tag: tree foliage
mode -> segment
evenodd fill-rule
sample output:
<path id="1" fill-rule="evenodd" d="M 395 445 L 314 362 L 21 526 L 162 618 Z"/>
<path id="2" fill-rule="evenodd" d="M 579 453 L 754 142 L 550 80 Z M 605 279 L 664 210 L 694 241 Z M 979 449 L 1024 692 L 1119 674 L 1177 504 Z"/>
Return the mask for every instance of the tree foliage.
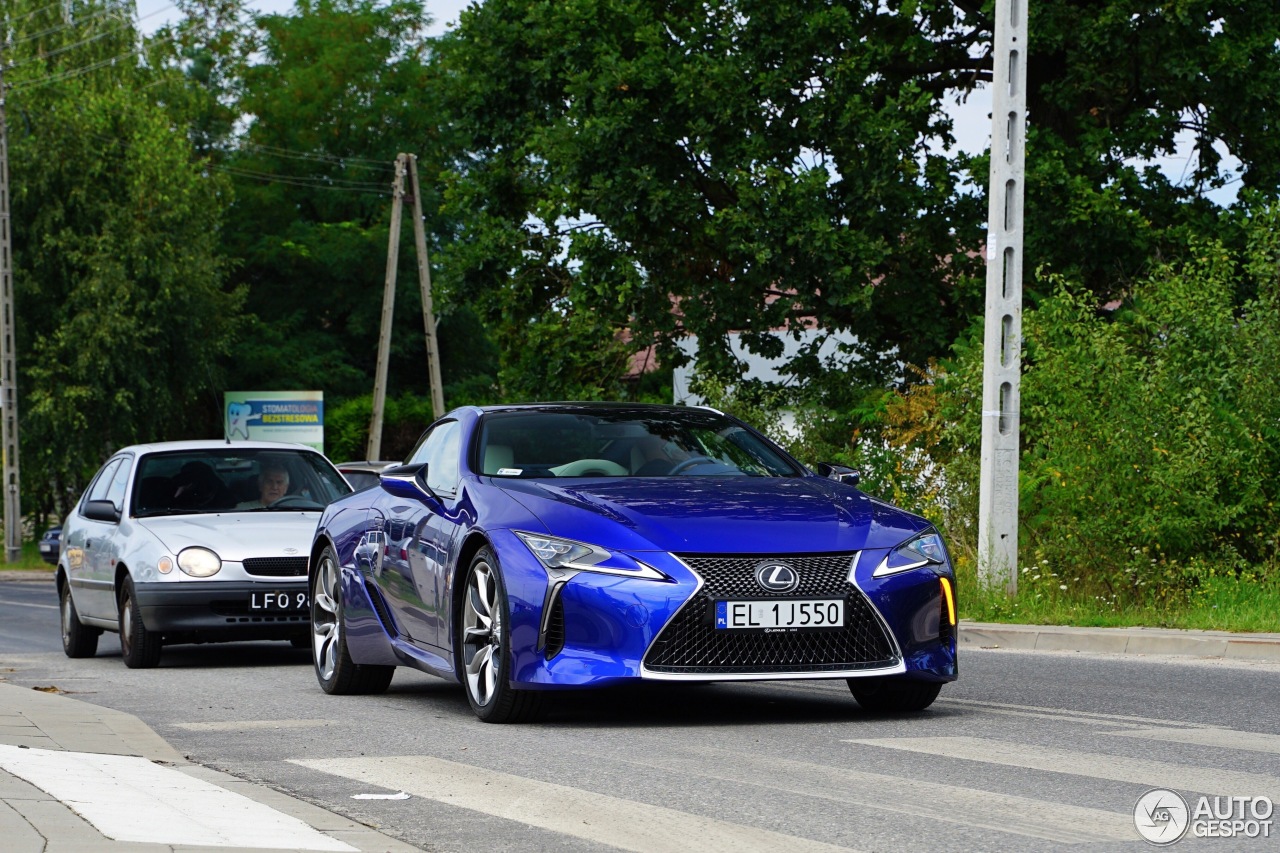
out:
<path id="1" fill-rule="evenodd" d="M 164 107 L 149 98 L 148 86 L 160 73 L 140 63 L 132 48 L 136 35 L 122 2 L 75 2 L 68 8 L 84 25 L 70 29 L 60 6 L 23 1 L 7 6 L 11 92 L 7 104 L 9 118 L 22 466 L 29 509 L 37 514 L 62 510 L 106 455 L 126 443 L 199 433 L 216 409 L 222 359 L 234 334 L 242 295 L 224 288 L 225 267 L 217 248 L 227 182 L 208 176 Z"/>
<path id="2" fill-rule="evenodd" d="M 240 262 L 233 278 L 247 286 L 253 330 L 239 345 L 231 375 L 244 387 L 320 388 L 340 397 L 368 393 L 377 350 L 394 164 L 398 152 L 417 153 L 429 234 L 441 231 L 437 190 L 442 134 L 427 57 L 429 47 L 422 31 L 428 20 L 421 0 L 299 0 L 291 14 L 258 16 L 253 23 L 260 52 L 243 70 L 236 107 L 248 125 L 230 144 L 223 166 L 235 179 L 236 193 L 224 248 Z M 426 393 L 425 346 L 412 240 L 407 230 L 401 244 L 392 367 L 392 387 Z"/>
<path id="3" fill-rule="evenodd" d="M 830 329 L 856 327 L 876 353 L 893 343 L 913 356 L 916 341 L 950 337 L 948 314 L 956 314 L 967 258 L 944 273 L 942 259 L 958 253 L 951 223 L 976 201 L 955 192 L 959 177 L 950 161 L 926 143 L 948 137 L 949 124 L 910 57 L 937 52 L 930 41 L 958 23 L 952 7 L 929 8 L 921 27 L 910 16 L 877 13 L 876 5 L 755 2 L 658 3 L 629 0 L 490 0 L 466 11 L 440 50 L 451 116 L 466 137 L 467 157 L 449 190 L 451 208 L 466 219 L 462 244 L 449 263 L 458 269 L 453 292 L 473 297 L 502 334 L 512 392 L 556 396 L 568 392 L 604 393 L 600 378 L 618 375 L 618 333 L 630 328 L 634 349 L 657 336 L 671 359 L 676 338 L 697 333 L 702 367 L 730 379 L 736 372 L 723 336 L 740 329 L 758 352 L 779 348 L 769 329 L 798 328 L 814 316 Z M 549 372 L 534 371 L 554 354 Z"/>
<path id="4" fill-rule="evenodd" d="M 943 107 L 991 79 L 991 3 L 918 0 L 914 2 L 727 0 L 489 0 L 468 10 L 439 52 L 450 112 L 467 143 L 447 199 L 466 224 L 454 257 L 454 292 L 472 298 L 501 333 L 508 385 L 515 393 L 596 392 L 616 368 L 619 331 L 628 329 L 633 350 L 657 337 L 668 360 L 680 361 L 672 344 L 684 334 L 699 336 L 698 368 L 731 382 L 739 371 L 724 337 L 733 329 L 760 355 L 777 355 L 781 345 L 769 332 L 808 323 L 855 332 L 864 349 L 839 367 L 856 383 L 897 376 L 901 361 L 922 364 L 945 350 L 981 308 L 978 283 L 986 208 L 975 189 L 986 184 L 986 159 L 947 154 L 953 125 Z M 1273 134 L 1280 80 L 1280 7 L 1267 0 L 1177 2 L 1046 0 L 1031 9 L 1028 96 L 1029 130 L 1026 270 L 1042 266 L 1073 276 L 1101 302 L 1121 294 L 1153 265 L 1179 255 L 1190 234 L 1212 234 L 1239 249 L 1242 233 L 1202 194 L 1226 183 L 1223 152 L 1240 159 L 1244 185 L 1273 196 L 1280 184 L 1280 152 Z M 1180 181 L 1155 167 L 1187 140 L 1194 154 Z M 806 351 L 789 368 L 803 380 L 829 374 L 831 368 Z"/>

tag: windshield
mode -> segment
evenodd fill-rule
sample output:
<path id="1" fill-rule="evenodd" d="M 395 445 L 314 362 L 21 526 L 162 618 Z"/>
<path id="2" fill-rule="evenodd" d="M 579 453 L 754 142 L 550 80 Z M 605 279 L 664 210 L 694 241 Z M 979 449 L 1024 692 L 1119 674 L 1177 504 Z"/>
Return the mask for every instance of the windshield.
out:
<path id="1" fill-rule="evenodd" d="M 515 478 L 602 477 L 749 476 L 757 477 L 800 476 L 800 472 L 779 449 L 731 418 L 701 408 L 682 412 L 629 408 L 585 410 L 548 410 L 487 413 L 483 420 L 478 451 L 481 474 Z"/>
<path id="2" fill-rule="evenodd" d="M 351 492 L 351 488 L 320 454 L 303 450 L 248 450 L 229 445 L 224 449 L 183 451 L 149 454 L 140 460 L 132 494 L 132 513 L 137 517 L 214 512 L 318 511 L 337 498 Z"/>

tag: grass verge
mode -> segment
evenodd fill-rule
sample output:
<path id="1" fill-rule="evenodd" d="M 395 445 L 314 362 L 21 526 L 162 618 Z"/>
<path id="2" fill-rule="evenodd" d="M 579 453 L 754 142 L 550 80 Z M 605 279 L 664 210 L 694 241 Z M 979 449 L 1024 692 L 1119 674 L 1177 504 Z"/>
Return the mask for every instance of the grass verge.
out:
<path id="1" fill-rule="evenodd" d="M 23 545 L 19 559 L 11 563 L 3 561 L 3 555 L 0 555 L 0 570 L 11 571 L 53 572 L 54 566 L 46 562 L 41 558 L 37 542 L 33 541 L 23 542 Z"/>
<path id="2" fill-rule="evenodd" d="M 1202 579 L 1190 589 L 1135 587 L 1118 591 L 1091 591 L 1078 577 L 1031 568 L 1020 571 L 1016 594 L 1008 597 L 1002 589 L 985 587 L 979 583 L 972 566 L 958 565 L 957 571 L 960 617 L 979 622 L 1090 627 L 1148 627 L 1271 633 L 1280 632 L 1280 581 L 1245 577 L 1222 574 Z"/>

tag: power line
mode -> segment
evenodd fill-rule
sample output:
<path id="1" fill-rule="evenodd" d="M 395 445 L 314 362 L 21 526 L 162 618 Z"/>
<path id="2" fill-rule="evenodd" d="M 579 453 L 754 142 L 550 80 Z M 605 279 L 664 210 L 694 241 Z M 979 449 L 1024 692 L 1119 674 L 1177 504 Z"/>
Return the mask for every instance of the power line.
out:
<path id="1" fill-rule="evenodd" d="M 214 165 L 213 169 L 224 173 L 243 178 L 306 188 L 370 195 L 391 195 L 390 187 L 379 184 L 356 185 L 356 182 L 350 182 L 351 186 L 328 183 L 322 180 L 273 174 L 241 169 L 232 166 Z"/>
<path id="2" fill-rule="evenodd" d="M 49 52 L 10 64 L 7 68 L 15 68 L 35 62 L 41 62 L 53 57 L 120 32 L 128 28 L 136 29 L 136 25 L 140 22 L 161 13 L 166 7 L 162 7 L 146 15 L 121 23 L 114 27 L 77 42 L 63 46 Z"/>
<path id="3" fill-rule="evenodd" d="M 348 156 L 303 152 L 256 143 L 242 141 L 237 143 L 237 148 L 258 151 L 289 159 L 328 163 L 339 165 L 353 164 L 367 168 L 376 168 L 390 171 L 394 171 L 394 165 L 381 160 Z"/>
<path id="4" fill-rule="evenodd" d="M 284 175 L 292 179 L 299 180 L 314 181 L 325 186 L 332 185 L 359 188 L 384 188 L 384 184 L 375 182 L 357 181 L 320 175 Z M 275 177 L 279 173 L 267 172 L 246 168 L 242 166 L 223 164 L 217 164 L 221 167 L 239 170 L 248 176 Z"/>
<path id="5" fill-rule="evenodd" d="M 61 82 L 114 64 L 118 61 L 136 56 L 141 48 L 136 47 L 132 50 L 97 62 L 38 78 L 16 82 L 9 89 L 16 91 Z M 163 38 L 148 40 L 143 47 L 152 47 L 169 43 L 178 38 L 179 34 L 175 32 Z"/>
<path id="6" fill-rule="evenodd" d="M 65 2 L 55 2 L 22 15 L 10 19 L 11 24 L 43 13 L 53 9 L 62 7 Z"/>
<path id="7" fill-rule="evenodd" d="M 76 19 L 72 21 L 22 36 L 7 43 L 8 48 L 43 37 L 79 27 L 103 17 L 121 17 L 120 13 L 124 11 L 119 7 L 109 7 L 98 12 Z M 162 11 L 173 6 L 172 2 L 157 11 Z M 133 20 L 130 15 L 129 20 Z"/>

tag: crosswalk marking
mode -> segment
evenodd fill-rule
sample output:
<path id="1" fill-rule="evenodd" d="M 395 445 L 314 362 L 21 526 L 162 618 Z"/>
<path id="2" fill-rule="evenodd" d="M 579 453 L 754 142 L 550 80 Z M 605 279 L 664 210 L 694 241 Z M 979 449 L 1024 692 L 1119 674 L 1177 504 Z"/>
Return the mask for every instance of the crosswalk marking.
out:
<path id="1" fill-rule="evenodd" d="M 339 759 L 294 759 L 292 763 L 370 785 L 407 792 L 412 795 L 639 853 L 684 853 L 693 847 L 704 853 L 775 853 L 780 849 L 793 853 L 834 853 L 847 848 L 569 787 L 427 756 L 394 756 Z"/>
<path id="2" fill-rule="evenodd" d="M 1108 732 L 1108 734 L 1142 739 L 1276 754 L 1280 754 L 1280 735 L 1216 728 L 1148 728 Z"/>
<path id="3" fill-rule="evenodd" d="M 356 851 L 350 846 L 310 827 L 302 821 L 223 788 L 138 757 L 36 749 L 0 744 L 0 769 L 21 778 L 68 806 L 107 838 L 123 842 L 167 844 L 173 846 L 206 846 L 327 851 Z"/>
<path id="4" fill-rule="evenodd" d="M 1087 723 L 1095 721 L 1100 723 L 1120 725 L 1164 725 L 1199 728 L 1207 725 L 1139 716 L 1102 713 L 1070 709 L 1035 706 L 955 698 L 945 696 L 938 700 L 938 704 L 964 706 L 988 712 L 1033 712 L 1057 719 L 1063 719 L 1075 722 Z"/>
<path id="5" fill-rule="evenodd" d="M 627 763 L 657 768 L 685 776 L 700 776 L 856 806 L 1065 843 L 1096 841 L 1133 841 L 1132 815 L 1061 804 L 1049 805 L 1035 799 L 792 760 L 772 756 L 764 757 L 713 749 L 693 750 L 688 757 L 657 757 L 640 761 L 617 759 Z"/>
<path id="6" fill-rule="evenodd" d="M 992 739 L 957 736 L 953 737 L 850 739 L 846 743 L 921 753 L 943 757 L 1089 777 L 1180 790 L 1222 795 L 1268 796 L 1274 801 L 1280 798 L 1280 779 L 1262 774 L 1175 764 L 1154 760 L 1129 758 L 1112 754 L 1093 753 L 1022 744 Z"/>

